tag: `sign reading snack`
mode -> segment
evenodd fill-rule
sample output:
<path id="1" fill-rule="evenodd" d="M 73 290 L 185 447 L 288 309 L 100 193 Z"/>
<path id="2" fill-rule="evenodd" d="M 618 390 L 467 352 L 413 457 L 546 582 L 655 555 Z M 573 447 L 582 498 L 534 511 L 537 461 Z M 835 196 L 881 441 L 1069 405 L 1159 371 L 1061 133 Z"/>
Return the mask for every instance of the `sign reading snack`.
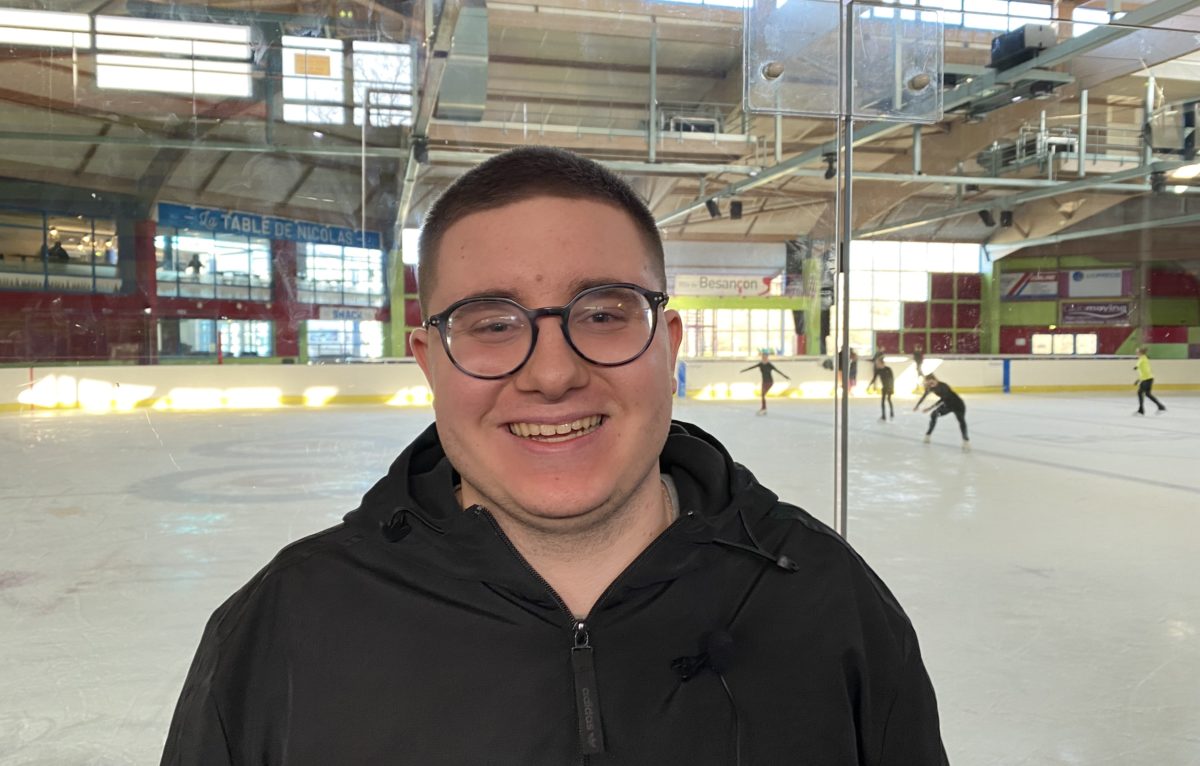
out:
<path id="1" fill-rule="evenodd" d="M 327 306 L 321 306 L 318 310 L 318 318 L 321 320 L 344 320 L 371 321 L 376 319 L 377 310 L 373 308 L 354 308 Z"/>
<path id="2" fill-rule="evenodd" d="M 220 234 L 231 234 L 321 244 L 381 249 L 381 238 L 379 232 L 364 232 L 354 229 L 296 220 L 263 216 L 247 213 L 166 203 L 160 203 L 158 207 L 158 222 L 160 227 L 171 227 Z"/>
<path id="3" fill-rule="evenodd" d="M 1086 269 L 1067 272 L 1067 282 L 1066 297 L 1076 298 L 1091 297 L 1120 297 L 1130 295 L 1132 286 L 1132 271 L 1120 269 Z"/>
<path id="4" fill-rule="evenodd" d="M 1132 304 L 1127 302 L 1106 301 L 1108 302 L 1062 302 L 1061 307 L 1061 324 L 1068 325 L 1130 325 L 1132 318 Z"/>
<path id="5" fill-rule="evenodd" d="M 1040 299 L 1057 298 L 1059 294 L 1059 281 L 1058 272 L 1010 272 L 1000 274 L 999 280 L 1001 297 L 1005 300 Z"/>
<path id="6" fill-rule="evenodd" d="M 674 294 L 690 296 L 765 296 L 781 294 L 781 281 L 778 275 L 763 275 L 675 275 L 674 280 Z"/>

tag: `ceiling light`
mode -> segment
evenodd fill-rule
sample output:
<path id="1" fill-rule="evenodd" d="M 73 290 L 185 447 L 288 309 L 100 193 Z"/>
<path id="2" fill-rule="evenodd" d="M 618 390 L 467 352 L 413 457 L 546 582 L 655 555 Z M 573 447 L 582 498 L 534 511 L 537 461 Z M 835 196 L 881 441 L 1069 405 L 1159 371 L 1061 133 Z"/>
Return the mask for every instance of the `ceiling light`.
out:
<path id="1" fill-rule="evenodd" d="M 1193 164 L 1180 167 L 1170 172 L 1170 174 L 1173 178 L 1180 179 L 1190 179 L 1200 175 L 1200 164 Z"/>
<path id="2" fill-rule="evenodd" d="M 1188 190 L 1188 186 L 1184 185 L 1176 185 L 1172 187 L 1172 191 L 1176 194 L 1184 194 Z"/>

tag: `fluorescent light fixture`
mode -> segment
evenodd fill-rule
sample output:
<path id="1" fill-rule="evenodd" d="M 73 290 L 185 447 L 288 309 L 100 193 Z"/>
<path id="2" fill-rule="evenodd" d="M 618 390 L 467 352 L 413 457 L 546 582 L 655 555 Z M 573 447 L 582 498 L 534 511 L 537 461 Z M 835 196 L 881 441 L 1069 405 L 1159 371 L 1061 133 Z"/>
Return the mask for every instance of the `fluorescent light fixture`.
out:
<path id="1" fill-rule="evenodd" d="M 1190 188 L 1186 185 L 1176 185 L 1172 187 L 1172 191 L 1176 194 L 1183 194 Z"/>
<path id="2" fill-rule="evenodd" d="M 97 54 L 96 59 L 96 81 L 99 88 L 134 90 L 171 93 L 220 95 L 246 98 L 251 95 L 251 71 L 249 63 L 208 61 L 198 63 L 187 60 L 105 54 Z"/>
<path id="3" fill-rule="evenodd" d="M 80 32 L 86 33 L 90 31 L 88 15 L 84 14 L 0 8 L 0 26 Z"/>
<path id="4" fill-rule="evenodd" d="M 152 38 L 123 35 L 96 34 L 96 49 L 101 50 L 113 50 L 143 53 L 158 53 L 180 55 L 201 58 L 220 58 L 240 60 L 247 60 L 250 56 L 250 47 L 245 44 L 234 44 L 161 37 Z"/>
<path id="5" fill-rule="evenodd" d="M 96 16 L 96 32 L 122 35 L 131 35 L 143 38 L 178 38 L 186 40 L 249 44 L 251 39 L 249 26 L 160 20 L 107 16 Z"/>
<path id="6" fill-rule="evenodd" d="M 416 265 L 418 262 L 418 246 L 421 229 L 411 228 L 404 228 L 402 231 L 402 262 L 406 265 Z"/>

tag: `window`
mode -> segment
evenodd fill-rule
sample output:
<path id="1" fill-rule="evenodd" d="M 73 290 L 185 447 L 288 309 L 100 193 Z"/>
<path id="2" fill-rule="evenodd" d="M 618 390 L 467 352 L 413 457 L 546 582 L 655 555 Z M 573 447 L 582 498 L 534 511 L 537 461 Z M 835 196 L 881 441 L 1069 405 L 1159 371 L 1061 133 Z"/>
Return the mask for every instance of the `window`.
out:
<path id="1" fill-rule="evenodd" d="M 1099 25 L 1106 25 L 1110 19 L 1109 15 L 1105 10 L 1082 8 L 1075 8 L 1072 12 L 1072 36 L 1077 37 L 1094 29 Z"/>
<path id="2" fill-rule="evenodd" d="M 336 305 L 380 306 L 385 303 L 384 264 L 383 253 L 378 249 L 302 243 L 298 245 L 298 299 L 303 302 Z"/>
<path id="3" fill-rule="evenodd" d="M 795 348 L 795 333 L 790 311 L 773 309 L 698 309 L 682 311 L 685 329 L 685 343 L 683 354 L 685 358 L 744 358 L 756 355 L 765 349 L 774 354 L 791 354 Z"/>
<path id="4" fill-rule="evenodd" d="M 290 122 L 321 124 L 344 124 L 346 119 L 345 108 L 342 41 L 332 39 L 285 36 L 282 38 L 283 50 L 283 74 L 284 120 Z"/>
<path id="5" fill-rule="evenodd" d="M 158 355 L 163 358 L 180 357 L 210 357 L 218 355 L 218 341 L 221 355 L 229 357 L 269 357 L 272 353 L 272 322 L 260 320 L 167 319 L 166 319 L 161 319 L 158 326 Z"/>
<path id="6" fill-rule="evenodd" d="M 12 46 L 26 46 L 68 48 L 89 48 L 91 43 L 89 17 L 85 14 L 11 9 L 0 9 L 0 44 Z"/>
<path id="7" fill-rule="evenodd" d="M 354 41 L 352 57 L 354 100 L 354 123 L 360 126 L 363 122 L 363 104 L 368 106 L 369 126 L 386 127 L 412 124 L 412 94 L 413 64 L 411 47 L 406 44 Z"/>
<path id="8" fill-rule="evenodd" d="M 101 88 L 248 98 L 251 94 L 250 31 L 249 26 L 129 18 L 109 16 L 96 16 L 96 50 L 116 53 L 98 53 L 96 57 L 96 83 Z"/>
<path id="9" fill-rule="evenodd" d="M 343 320 L 310 320 L 306 323 L 307 335 L 307 354 L 310 359 L 333 359 L 380 358 L 383 354 L 383 340 L 382 323 L 377 321 Z"/>
<path id="10" fill-rule="evenodd" d="M 156 237 L 158 295 L 170 297 L 236 299 L 267 301 L 271 300 L 271 259 L 269 239 L 228 234 L 215 234 L 168 228 L 167 233 Z"/>
<path id="11" fill-rule="evenodd" d="M 117 268 L 118 246 L 114 221 L 75 215 L 61 215 L 38 212 L 0 210 L 0 289 L 109 293 L 118 293 L 122 285 Z"/>
<path id="12" fill-rule="evenodd" d="M 868 240 L 852 242 L 850 250 L 850 318 L 851 344 L 862 354 L 874 351 L 874 332 L 879 331 L 899 331 L 903 325 L 902 302 L 925 302 L 929 300 L 930 273 L 979 273 L 981 269 L 980 246 L 972 243 L 897 242 Z M 842 316 L 836 301 L 831 308 L 831 337 L 827 339 L 828 347 L 834 348 L 833 339 L 840 337 L 837 326 Z"/>

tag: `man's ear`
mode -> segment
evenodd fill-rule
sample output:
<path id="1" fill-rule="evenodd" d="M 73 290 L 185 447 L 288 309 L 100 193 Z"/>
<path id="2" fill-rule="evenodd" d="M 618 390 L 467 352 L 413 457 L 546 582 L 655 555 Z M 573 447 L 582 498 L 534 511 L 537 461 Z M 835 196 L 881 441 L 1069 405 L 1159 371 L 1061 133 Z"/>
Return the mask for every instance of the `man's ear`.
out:
<path id="1" fill-rule="evenodd" d="M 431 387 L 433 382 L 430 375 L 430 371 L 428 359 L 429 343 L 429 330 L 423 327 L 420 327 L 413 330 L 410 335 L 409 340 L 413 354 L 427 381 Z"/>
<path id="2" fill-rule="evenodd" d="M 679 351 L 681 345 L 683 332 L 683 324 L 680 314 L 675 310 L 665 310 L 664 315 L 664 321 L 666 326 L 671 360 L 671 372 L 672 380 L 676 380 L 676 373 Z"/>

